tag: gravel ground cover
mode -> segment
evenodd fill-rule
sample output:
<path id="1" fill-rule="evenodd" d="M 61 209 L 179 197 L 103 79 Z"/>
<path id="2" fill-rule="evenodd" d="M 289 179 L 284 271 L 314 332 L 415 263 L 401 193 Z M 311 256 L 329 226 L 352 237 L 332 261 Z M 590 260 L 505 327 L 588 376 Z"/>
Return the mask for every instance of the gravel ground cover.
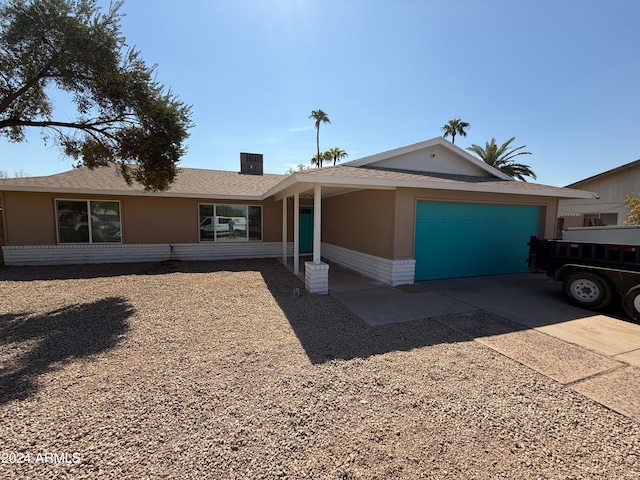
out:
<path id="1" fill-rule="evenodd" d="M 244 261 L 24 268 L 0 267 L 0 478 L 71 478 L 354 479 L 427 478 L 636 479 L 640 477 L 640 425 L 430 319 L 370 328 L 330 296 L 292 295 L 303 284 L 275 260 Z"/>

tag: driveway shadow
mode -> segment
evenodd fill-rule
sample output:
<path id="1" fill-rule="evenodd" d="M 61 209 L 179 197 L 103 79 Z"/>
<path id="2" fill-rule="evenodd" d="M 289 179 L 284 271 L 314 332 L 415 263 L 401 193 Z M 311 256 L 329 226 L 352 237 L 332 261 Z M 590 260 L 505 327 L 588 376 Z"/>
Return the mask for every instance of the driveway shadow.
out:
<path id="1" fill-rule="evenodd" d="M 586 310 L 571 304 L 563 292 L 561 282 L 556 282 L 541 274 L 522 273 L 518 274 L 426 281 L 405 289 L 415 291 L 427 291 L 466 303 L 477 308 L 514 321 L 529 328 L 535 328 L 564 323 L 596 315 L 603 314 L 629 321 L 616 303 L 603 312 Z"/>
<path id="2" fill-rule="evenodd" d="M 168 260 L 160 262 L 147 262 L 117 263 L 93 265 L 81 264 L 76 265 L 24 266 L 12 266 L 0 265 L 0 281 L 27 282 L 37 280 L 59 280 L 82 279 L 104 278 L 133 275 L 161 275 L 173 273 L 208 273 L 220 271 L 246 271 L 249 264 L 244 260 L 224 260 L 190 261 Z M 265 259 L 247 260 L 251 262 L 268 262 L 272 264 L 279 263 L 274 258 Z"/>
<path id="3" fill-rule="evenodd" d="M 370 326 L 331 295 L 313 295 L 304 293 L 304 284 L 283 266 L 279 265 L 272 268 L 259 269 L 266 285 L 290 324 L 312 364 L 320 364 L 337 359 L 347 360 L 362 359 L 375 355 L 398 351 L 406 351 L 431 345 L 448 344 L 470 341 L 468 337 L 428 318 L 379 326 Z M 295 289 L 300 289 L 300 296 L 296 295 Z"/>
<path id="4" fill-rule="evenodd" d="M 180 271 L 184 266 L 190 271 L 207 271 L 208 264 L 216 262 L 193 262 L 166 261 L 162 262 L 148 262 L 118 263 L 93 265 L 94 268 L 87 268 L 87 265 L 80 264 L 76 265 L 23 266 L 12 266 L 0 265 L 0 281 L 7 280 L 16 282 L 39 280 L 58 280 L 81 279 L 104 278 L 131 275 L 158 275 Z"/>
<path id="5" fill-rule="evenodd" d="M 91 356 L 112 349 L 129 330 L 128 319 L 134 311 L 124 298 L 112 297 L 85 304 L 73 305 L 39 315 L 33 315 L 28 312 L 0 314 L 0 345 L 5 346 L 4 350 L 10 353 L 0 369 L 0 405 L 13 400 L 27 398 L 37 391 L 38 376 L 61 367 L 65 362 L 77 358 Z"/>

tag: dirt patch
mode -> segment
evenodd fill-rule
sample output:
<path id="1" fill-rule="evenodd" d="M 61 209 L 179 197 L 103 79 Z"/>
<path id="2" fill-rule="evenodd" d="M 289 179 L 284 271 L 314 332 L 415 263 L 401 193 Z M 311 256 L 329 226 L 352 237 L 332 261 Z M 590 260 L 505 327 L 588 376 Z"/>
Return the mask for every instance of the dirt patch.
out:
<path id="1" fill-rule="evenodd" d="M 0 268 L 0 398 L 1 478 L 283 478 L 373 479 L 406 478 L 636 478 L 640 475 L 640 425 L 430 319 L 380 327 L 368 327 L 330 296 L 292 295 L 301 282 L 274 260 L 180 263 L 33 268 Z"/>

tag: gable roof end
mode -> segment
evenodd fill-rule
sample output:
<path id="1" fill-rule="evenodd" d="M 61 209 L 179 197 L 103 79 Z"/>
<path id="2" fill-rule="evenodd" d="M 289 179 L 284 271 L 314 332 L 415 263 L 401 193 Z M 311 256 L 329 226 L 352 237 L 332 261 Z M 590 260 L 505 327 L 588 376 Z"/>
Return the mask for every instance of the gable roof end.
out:
<path id="1" fill-rule="evenodd" d="M 438 145 L 443 147 L 449 150 L 471 164 L 485 171 L 494 177 L 504 180 L 515 181 L 513 178 L 492 167 L 482 160 L 472 155 L 465 150 L 448 141 L 442 137 L 437 137 L 429 140 L 398 148 L 352 161 L 346 162 L 341 165 L 356 167 L 365 166 L 402 155 Z"/>

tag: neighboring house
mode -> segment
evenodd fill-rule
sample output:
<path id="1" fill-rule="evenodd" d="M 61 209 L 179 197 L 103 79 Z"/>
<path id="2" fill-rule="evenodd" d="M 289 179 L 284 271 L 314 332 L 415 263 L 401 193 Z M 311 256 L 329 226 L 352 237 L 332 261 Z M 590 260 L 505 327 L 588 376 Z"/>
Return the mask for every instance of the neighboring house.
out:
<path id="1" fill-rule="evenodd" d="M 584 199 L 562 199 L 559 204 L 558 219 L 558 233 L 567 227 L 584 226 L 615 225 L 622 225 L 627 218 L 628 214 L 625 204 L 625 195 L 632 194 L 640 194 L 640 160 L 632 162 L 566 186 L 568 188 L 585 190 L 596 192 L 596 196 Z"/>
<path id="2" fill-rule="evenodd" d="M 320 261 L 322 257 L 394 286 L 421 280 L 521 272 L 526 271 L 527 243 L 531 235 L 551 237 L 555 231 L 559 198 L 591 198 L 590 192 L 515 181 L 441 137 L 338 165 L 284 175 L 249 175 L 233 172 L 182 168 L 173 186 L 166 192 L 146 192 L 138 185 L 128 186 L 112 166 L 91 171 L 81 168 L 52 176 L 0 180 L 0 202 L 4 209 L 4 262 L 8 265 L 26 265 L 177 260 L 204 260 L 269 257 L 293 258 L 293 269 L 298 274 L 300 253 L 311 253 L 314 261 L 305 263 L 307 289 L 326 294 L 328 266 Z"/>

